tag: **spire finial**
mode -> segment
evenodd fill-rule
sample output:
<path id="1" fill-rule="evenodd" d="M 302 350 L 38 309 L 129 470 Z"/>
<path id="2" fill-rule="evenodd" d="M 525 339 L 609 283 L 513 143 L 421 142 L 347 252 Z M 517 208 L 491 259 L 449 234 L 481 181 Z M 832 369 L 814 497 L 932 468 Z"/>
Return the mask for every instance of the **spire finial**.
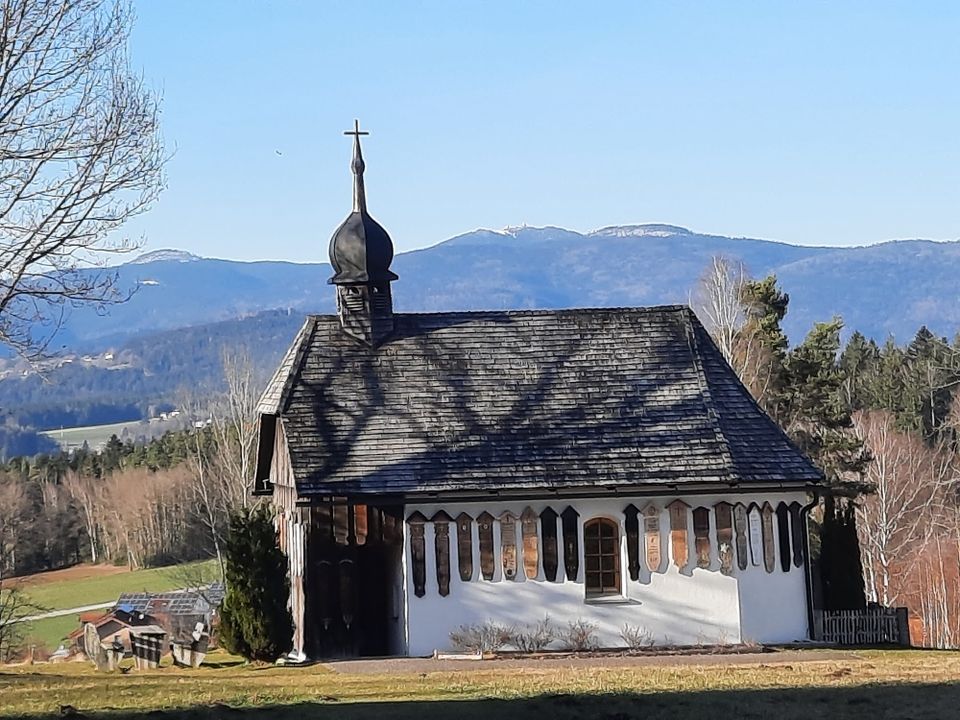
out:
<path id="1" fill-rule="evenodd" d="M 362 156 L 360 141 L 360 135 L 369 135 L 369 131 L 361 131 L 359 127 L 359 121 L 355 119 L 353 130 L 345 131 L 343 135 L 350 135 L 354 136 L 354 152 L 351 167 L 354 177 L 354 201 L 353 212 L 366 212 L 366 207 L 365 190 L 363 176 L 365 165 Z"/>

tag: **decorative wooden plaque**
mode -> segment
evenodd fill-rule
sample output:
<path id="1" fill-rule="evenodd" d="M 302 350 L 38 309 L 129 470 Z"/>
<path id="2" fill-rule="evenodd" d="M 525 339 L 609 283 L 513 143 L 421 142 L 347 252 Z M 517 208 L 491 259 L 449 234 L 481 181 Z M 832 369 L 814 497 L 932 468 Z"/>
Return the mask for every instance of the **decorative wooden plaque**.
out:
<path id="1" fill-rule="evenodd" d="M 645 562 L 650 573 L 659 571 L 662 559 L 661 552 L 660 509 L 649 503 L 642 511 L 643 516 L 645 544 Z"/>
<path id="2" fill-rule="evenodd" d="M 426 519 L 418 510 L 408 517 L 411 545 L 412 572 L 414 585 L 414 592 L 417 597 L 423 597 L 425 593 L 425 577 L 426 573 L 425 562 L 425 550 L 424 527 Z"/>
<path id="3" fill-rule="evenodd" d="M 765 502 L 762 509 L 762 529 L 763 547 L 764 565 L 767 572 L 772 573 L 775 567 L 775 544 L 773 522 L 773 509 L 769 502 Z"/>
<path id="4" fill-rule="evenodd" d="M 551 507 L 547 507 L 540 513 L 541 534 L 543 546 L 543 566 L 545 579 L 553 583 L 557 580 L 558 561 L 557 514 Z"/>
<path id="5" fill-rule="evenodd" d="M 366 541 L 368 533 L 368 509 L 366 505 L 356 505 L 353 507 L 354 515 L 354 537 L 356 545 L 364 545 Z"/>
<path id="6" fill-rule="evenodd" d="M 633 581 L 637 581 L 639 577 L 639 511 L 632 503 L 624 509 L 625 522 L 625 529 L 627 544 L 628 566 L 629 577 Z"/>
<path id="7" fill-rule="evenodd" d="M 753 503 L 748 510 L 748 517 L 750 553 L 751 564 L 758 567 L 761 563 L 763 549 L 762 544 L 762 526 L 760 508 Z"/>
<path id="8" fill-rule="evenodd" d="M 480 564 L 482 577 L 486 580 L 493 580 L 495 563 L 493 541 L 493 527 L 494 517 L 489 513 L 485 511 L 477 517 L 480 555 Z"/>
<path id="9" fill-rule="evenodd" d="M 345 558 L 340 560 L 338 569 L 339 579 L 339 593 L 341 617 L 345 626 L 350 629 L 356 614 L 356 567 L 353 559 Z"/>
<path id="10" fill-rule="evenodd" d="M 322 542 L 329 542 L 332 537 L 332 507 L 328 504 L 321 504 L 311 508 L 311 516 L 315 537 Z"/>
<path id="11" fill-rule="evenodd" d="M 794 501 L 789 507 L 790 512 L 791 532 L 791 536 L 793 548 L 793 565 L 797 567 L 802 567 L 806 543 L 802 515 L 802 508 L 799 502 Z"/>
<path id="12" fill-rule="evenodd" d="M 456 520 L 457 526 L 457 541 L 459 573 L 461 581 L 468 582 L 472 579 L 472 559 L 473 555 L 472 550 L 472 528 L 473 520 L 470 515 L 464 512 L 459 515 Z"/>
<path id="13" fill-rule="evenodd" d="M 578 578 L 579 566 L 579 550 L 578 527 L 579 514 L 572 506 L 568 506 L 561 515 L 562 523 L 564 551 L 564 566 L 567 579 L 576 582 Z"/>
<path id="14" fill-rule="evenodd" d="M 721 573 L 725 575 L 731 575 L 733 568 L 733 545 L 734 541 L 733 532 L 733 509 L 731 503 L 721 502 L 714 506 L 716 525 L 716 536 Z"/>
<path id="15" fill-rule="evenodd" d="M 539 560 L 537 526 L 537 514 L 528 506 L 521 515 L 521 530 L 524 573 L 528 579 L 535 579 L 538 574 L 538 566 Z"/>
<path id="16" fill-rule="evenodd" d="M 689 560 L 688 535 L 688 522 L 687 518 L 689 507 L 686 503 L 679 499 L 670 503 L 667 507 L 670 519 L 671 545 L 672 558 L 675 565 L 680 568 L 685 568 Z"/>
<path id="17" fill-rule="evenodd" d="M 695 547 L 697 562 L 697 567 L 704 568 L 709 568 L 710 564 L 709 512 L 709 509 L 705 507 L 698 507 L 693 510 L 693 523 L 695 542 Z"/>
<path id="18" fill-rule="evenodd" d="M 501 545 L 501 553 L 504 577 L 509 580 L 515 580 L 517 572 L 516 516 L 507 510 L 500 517 Z"/>
<path id="19" fill-rule="evenodd" d="M 789 510 L 786 503 L 780 501 L 776 510 L 778 547 L 782 572 L 789 572 L 791 565 L 790 531 L 789 524 Z"/>
<path id="20" fill-rule="evenodd" d="M 338 503 L 333 505 L 333 528 L 334 538 L 337 544 L 342 545 L 347 545 L 349 537 L 349 506 Z"/>
<path id="21" fill-rule="evenodd" d="M 334 587 L 335 583 L 332 562 L 328 560 L 320 560 L 315 565 L 316 579 L 313 585 L 316 590 L 316 610 L 324 629 L 329 629 L 333 619 L 333 609 Z"/>
<path id="22" fill-rule="evenodd" d="M 439 595 L 445 597 L 449 595 L 450 581 L 450 557 L 449 524 L 452 520 L 447 513 L 442 510 L 434 514 L 431 520 L 434 526 L 436 573 Z"/>
<path id="23" fill-rule="evenodd" d="M 749 530 L 748 512 L 746 508 L 741 502 L 734 506 L 734 521 L 736 540 L 737 562 L 740 570 L 744 570 L 748 567 L 749 559 L 748 534 Z"/>

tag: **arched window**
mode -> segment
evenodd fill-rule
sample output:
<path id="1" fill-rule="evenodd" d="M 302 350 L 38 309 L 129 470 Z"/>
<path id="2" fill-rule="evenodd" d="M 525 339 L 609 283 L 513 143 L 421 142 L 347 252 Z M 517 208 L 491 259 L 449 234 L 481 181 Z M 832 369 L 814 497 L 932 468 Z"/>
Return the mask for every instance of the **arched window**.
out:
<path id="1" fill-rule="evenodd" d="M 604 518 L 596 518 L 584 523 L 585 590 L 587 598 L 608 595 L 619 595 L 621 591 L 619 535 L 618 526 L 614 521 Z"/>

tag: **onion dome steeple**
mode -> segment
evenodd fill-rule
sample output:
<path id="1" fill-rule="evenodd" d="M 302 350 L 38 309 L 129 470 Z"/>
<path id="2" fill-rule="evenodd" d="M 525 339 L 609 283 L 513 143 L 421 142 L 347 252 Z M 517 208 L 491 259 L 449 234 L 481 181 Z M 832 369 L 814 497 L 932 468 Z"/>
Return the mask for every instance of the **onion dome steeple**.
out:
<path id="1" fill-rule="evenodd" d="M 353 157 L 351 167 L 354 177 L 353 210 L 332 236 L 329 248 L 330 261 L 335 274 L 328 281 L 337 287 L 337 307 L 342 327 L 346 333 L 374 347 L 379 345 L 393 332 L 394 324 L 390 283 L 398 277 L 390 269 L 394 253 L 392 241 L 386 230 L 368 214 L 363 173 L 365 169 L 359 137 L 370 133 L 359 130 L 359 123 L 355 120 L 354 129 L 343 134 L 354 136 Z"/>
<path id="2" fill-rule="evenodd" d="M 354 136 L 353 158 L 351 166 L 354 177 L 353 211 L 339 227 L 331 239 L 329 249 L 330 260 L 335 273 L 329 282 L 339 285 L 389 282 L 398 278 L 390 269 L 394 253 L 392 241 L 388 233 L 367 211 L 364 178 L 365 164 L 363 160 L 359 136 L 370 134 L 359 130 L 359 122 L 355 121 L 354 130 L 343 133 Z"/>

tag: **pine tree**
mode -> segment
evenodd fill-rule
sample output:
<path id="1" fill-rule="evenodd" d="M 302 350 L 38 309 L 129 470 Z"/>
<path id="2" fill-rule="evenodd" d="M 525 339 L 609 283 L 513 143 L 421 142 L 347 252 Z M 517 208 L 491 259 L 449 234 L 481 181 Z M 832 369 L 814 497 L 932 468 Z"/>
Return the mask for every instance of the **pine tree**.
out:
<path id="1" fill-rule="evenodd" d="M 776 421 L 780 421 L 786 380 L 784 366 L 789 341 L 781 327 L 789 302 L 789 296 L 780 290 L 775 276 L 771 275 L 759 281 L 744 282 L 741 299 L 746 309 L 746 320 L 736 339 L 737 366 L 742 368 L 741 379 L 762 408 Z"/>
<path id="2" fill-rule="evenodd" d="M 293 623 L 288 605 L 289 595 L 289 581 L 286 573 L 287 561 L 279 547 L 272 519 L 266 506 L 255 509 L 244 509 L 231 517 L 228 537 L 225 546 L 225 569 L 226 593 L 220 612 L 220 640 L 226 649 L 249 660 L 272 662 L 292 649 Z"/>
<path id="3" fill-rule="evenodd" d="M 853 431 L 849 405 L 844 402 L 842 389 L 845 377 L 838 360 L 842 322 L 839 318 L 829 322 L 816 324 L 802 343 L 790 351 L 785 362 L 787 385 L 783 395 L 782 423 L 787 432 L 814 463 L 823 470 L 828 485 L 843 492 L 857 492 L 863 489 L 862 474 L 871 457 Z"/>

